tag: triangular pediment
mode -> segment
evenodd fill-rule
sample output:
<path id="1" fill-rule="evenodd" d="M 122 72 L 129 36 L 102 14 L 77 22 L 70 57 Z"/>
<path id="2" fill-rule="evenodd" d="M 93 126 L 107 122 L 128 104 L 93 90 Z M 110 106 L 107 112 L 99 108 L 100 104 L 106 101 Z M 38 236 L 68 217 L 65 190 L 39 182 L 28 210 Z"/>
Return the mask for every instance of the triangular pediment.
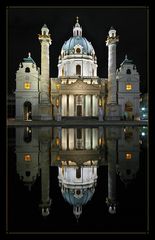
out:
<path id="1" fill-rule="evenodd" d="M 78 79 L 76 82 L 66 85 L 65 84 L 65 89 L 68 90 L 76 90 L 80 89 L 81 90 L 89 90 L 93 91 L 94 90 L 98 90 L 100 89 L 98 85 L 88 84 L 87 83 L 82 81 L 83 80 Z"/>

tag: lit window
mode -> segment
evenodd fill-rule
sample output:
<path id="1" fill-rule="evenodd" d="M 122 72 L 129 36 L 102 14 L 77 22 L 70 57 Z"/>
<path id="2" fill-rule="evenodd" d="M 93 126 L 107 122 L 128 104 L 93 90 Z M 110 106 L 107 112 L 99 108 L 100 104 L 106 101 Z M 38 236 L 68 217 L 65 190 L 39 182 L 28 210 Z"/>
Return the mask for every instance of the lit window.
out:
<path id="1" fill-rule="evenodd" d="M 132 158 L 132 154 L 130 153 L 126 153 L 126 159 L 129 160 Z"/>
<path id="2" fill-rule="evenodd" d="M 127 84 L 126 87 L 126 89 L 127 91 L 132 90 L 132 85 L 131 84 Z"/>
<path id="3" fill-rule="evenodd" d="M 24 83 L 24 88 L 26 89 L 30 89 L 30 83 Z"/>
<path id="4" fill-rule="evenodd" d="M 27 161 L 31 161 L 31 155 L 30 154 L 26 154 L 25 156 L 24 154 L 24 160 Z"/>
<path id="5" fill-rule="evenodd" d="M 56 89 L 59 90 L 60 90 L 60 84 L 56 84 Z"/>

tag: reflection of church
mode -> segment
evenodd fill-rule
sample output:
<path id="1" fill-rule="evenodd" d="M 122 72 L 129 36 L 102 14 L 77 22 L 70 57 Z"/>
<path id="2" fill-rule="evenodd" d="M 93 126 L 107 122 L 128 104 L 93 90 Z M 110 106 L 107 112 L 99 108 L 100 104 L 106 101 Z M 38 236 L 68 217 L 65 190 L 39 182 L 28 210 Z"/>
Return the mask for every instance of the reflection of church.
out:
<path id="1" fill-rule="evenodd" d="M 16 128 L 16 148 L 17 172 L 24 184 L 29 186 L 30 190 L 36 179 L 39 175 L 41 179 L 41 201 L 39 205 L 43 216 L 49 215 L 51 203 L 50 194 L 50 166 L 56 166 L 58 169 L 58 180 L 62 195 L 65 201 L 72 205 L 74 214 L 78 220 L 82 212 L 82 207 L 90 201 L 95 193 L 95 188 L 97 184 L 97 168 L 100 166 L 108 166 L 108 176 L 107 197 L 106 201 L 110 214 L 116 213 L 117 202 L 116 193 L 116 179 L 117 173 L 125 184 L 130 182 L 135 177 L 139 169 L 139 132 L 138 128 L 127 127 L 123 128 L 109 127 L 105 128 L 101 127 L 97 128 L 60 128 L 62 127 L 52 128 L 47 127 L 35 128 L 27 127 L 25 128 Z"/>
<path id="2" fill-rule="evenodd" d="M 42 28 L 41 32 L 38 36 L 41 46 L 41 72 L 29 53 L 28 57 L 23 59 L 16 74 L 16 119 L 25 120 L 36 120 L 34 119 L 49 120 L 54 119 L 59 121 L 63 118 L 73 118 L 77 117 L 94 118 L 99 119 L 100 121 L 108 119 L 114 120 L 123 118 L 128 119 L 139 119 L 139 99 L 140 94 L 139 89 L 139 75 L 134 64 L 125 55 L 125 60 L 121 63 L 120 68 L 116 71 L 116 45 L 119 40 L 116 31 L 113 27 L 109 30 L 108 36 L 106 41 L 106 45 L 108 48 L 108 78 L 99 78 L 97 75 L 97 60 L 93 46 L 86 38 L 82 36 L 82 28 L 77 17 L 77 21 L 73 29 L 73 36 L 63 44 L 58 61 L 58 78 L 50 78 L 49 74 L 50 72 L 50 55 L 49 48 L 52 42 L 49 30 L 45 24 Z"/>

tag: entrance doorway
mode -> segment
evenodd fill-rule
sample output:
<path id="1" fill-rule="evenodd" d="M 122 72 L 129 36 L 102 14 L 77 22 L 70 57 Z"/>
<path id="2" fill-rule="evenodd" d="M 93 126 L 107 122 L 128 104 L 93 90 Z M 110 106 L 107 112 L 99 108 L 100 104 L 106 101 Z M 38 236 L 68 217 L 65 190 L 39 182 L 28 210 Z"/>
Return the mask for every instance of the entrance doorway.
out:
<path id="1" fill-rule="evenodd" d="M 82 116 L 82 105 L 77 105 L 77 116 Z"/>
<path id="2" fill-rule="evenodd" d="M 32 119 L 32 104 L 30 102 L 26 101 L 24 104 L 24 120 L 27 121 L 31 121 Z"/>
<path id="3" fill-rule="evenodd" d="M 134 118 L 133 113 L 133 107 L 131 103 L 129 102 L 128 101 L 125 105 L 125 116 L 126 120 L 133 120 L 133 116 Z"/>

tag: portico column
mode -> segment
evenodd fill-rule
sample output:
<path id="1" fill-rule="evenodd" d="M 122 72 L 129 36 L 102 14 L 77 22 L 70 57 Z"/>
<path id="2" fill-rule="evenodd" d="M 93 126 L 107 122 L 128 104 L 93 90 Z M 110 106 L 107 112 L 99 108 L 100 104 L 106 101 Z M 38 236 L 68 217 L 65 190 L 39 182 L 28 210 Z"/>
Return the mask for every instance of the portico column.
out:
<path id="1" fill-rule="evenodd" d="M 76 116 L 76 95 L 74 95 L 74 116 Z"/>
<path id="2" fill-rule="evenodd" d="M 67 116 L 69 116 L 69 95 L 67 93 Z"/>
<path id="3" fill-rule="evenodd" d="M 90 95 L 90 116 L 92 116 L 92 95 Z"/>

